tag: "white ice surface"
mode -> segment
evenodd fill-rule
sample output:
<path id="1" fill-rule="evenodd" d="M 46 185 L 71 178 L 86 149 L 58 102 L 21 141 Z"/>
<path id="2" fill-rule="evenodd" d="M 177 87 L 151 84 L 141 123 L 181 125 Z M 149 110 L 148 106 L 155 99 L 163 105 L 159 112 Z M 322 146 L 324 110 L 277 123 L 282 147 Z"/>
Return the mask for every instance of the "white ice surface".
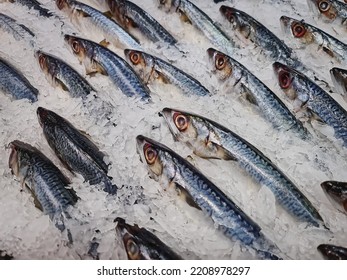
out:
<path id="1" fill-rule="evenodd" d="M 0 56 L 8 60 L 17 67 L 40 92 L 39 102 L 32 104 L 24 100 L 13 101 L 7 96 L 0 94 L 0 146 L 2 150 L 0 164 L 1 187 L 0 249 L 12 254 L 17 259 L 87 259 L 88 244 L 94 235 L 100 239 L 100 259 L 123 259 L 127 257 L 115 232 L 114 219 L 119 216 L 131 224 L 135 223 L 152 231 L 163 241 L 184 258 L 193 259 L 249 259 L 254 257 L 237 242 L 230 241 L 217 231 L 210 219 L 169 192 L 148 176 L 146 166 L 140 162 L 136 150 L 135 137 L 140 134 L 150 137 L 168 146 L 184 157 L 193 153 L 185 145 L 174 141 L 163 119 L 157 113 L 165 107 L 177 108 L 205 116 L 236 132 L 262 151 L 293 180 L 319 211 L 332 232 L 314 228 L 298 222 L 276 205 L 274 197 L 269 190 L 256 184 L 233 162 L 201 159 L 193 156 L 194 165 L 199 169 L 229 196 L 262 227 L 265 234 L 284 252 L 292 259 L 322 259 L 316 248 L 320 243 L 329 243 L 346 246 L 347 219 L 345 214 L 339 212 L 322 191 L 320 183 L 326 180 L 347 180 L 347 152 L 333 136 L 332 131 L 318 124 L 304 124 L 314 134 L 314 128 L 320 131 L 313 142 L 304 142 L 291 134 L 276 132 L 261 116 L 255 108 L 240 101 L 238 96 L 218 81 L 211 72 L 206 49 L 212 46 L 194 27 L 180 21 L 178 14 L 168 14 L 158 9 L 155 0 L 134 1 L 151 14 L 178 39 L 180 48 L 185 54 L 163 45 L 159 46 L 140 38 L 146 51 L 170 61 L 202 82 L 214 95 L 210 97 L 186 97 L 170 85 L 151 84 L 153 104 L 144 104 L 133 98 L 127 98 L 105 76 L 85 77 L 97 90 L 100 98 L 113 104 L 112 123 L 97 116 L 103 113 L 92 104 L 87 110 L 80 99 L 73 99 L 65 92 L 58 88 L 53 88 L 46 79 L 34 57 L 34 51 L 28 43 L 15 41 L 10 35 L 0 32 Z M 81 199 L 71 212 L 75 218 L 71 225 L 75 243 L 70 247 L 66 246 L 66 239 L 42 213 L 34 207 L 33 200 L 29 193 L 21 190 L 20 182 L 11 173 L 8 167 L 9 150 L 5 148 L 7 144 L 16 139 L 27 142 L 37 147 L 50 158 L 72 181 L 72 185 Z M 38 105 L 52 110 L 66 118 L 78 128 L 88 133 L 94 141 L 108 156 L 111 166 L 109 174 L 118 186 L 123 186 L 115 199 L 83 182 L 81 175 L 73 176 L 64 168 L 46 142 L 36 116 Z M 18 5 L 0 2 L 0 11 L 14 18 L 31 29 L 36 35 L 36 48 L 60 57 L 85 76 L 85 70 L 64 42 L 62 34 L 73 32 L 82 37 L 97 41 L 103 40 L 95 29 L 83 30 L 75 27 L 66 16 L 55 7 L 54 1 L 41 1 L 61 18 L 46 19 Z M 193 1 L 232 36 L 230 25 L 223 19 L 218 10 L 220 5 L 231 5 L 252 15 L 290 45 L 295 46 L 293 39 L 283 34 L 278 20 L 282 14 L 305 20 L 331 33 L 339 32 L 340 38 L 347 38 L 345 31 L 320 21 L 310 11 L 305 1 L 226 1 L 216 5 L 210 0 Z M 235 57 L 263 81 L 291 108 L 277 84 L 270 62 L 260 55 L 258 49 L 250 45 L 236 52 Z M 341 66 L 314 50 L 306 51 L 301 49 L 295 51 L 302 61 L 317 72 L 330 84 L 329 68 Z M 346 108 L 344 101 L 336 93 L 331 94 Z M 90 0 L 89 4 L 98 7 L 98 0 Z M 122 51 L 110 46 L 112 50 L 123 56 Z"/>

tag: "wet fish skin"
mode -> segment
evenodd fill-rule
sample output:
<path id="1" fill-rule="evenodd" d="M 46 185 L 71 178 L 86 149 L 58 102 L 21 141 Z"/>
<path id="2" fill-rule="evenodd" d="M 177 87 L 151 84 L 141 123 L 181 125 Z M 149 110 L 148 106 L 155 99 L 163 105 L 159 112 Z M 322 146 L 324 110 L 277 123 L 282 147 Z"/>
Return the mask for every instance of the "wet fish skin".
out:
<path id="1" fill-rule="evenodd" d="M 77 202 L 78 198 L 73 190 L 68 188 L 70 182 L 52 162 L 42 153 L 36 148 L 28 144 L 18 140 L 14 140 L 9 145 L 11 152 L 9 159 L 9 166 L 13 174 L 21 180 L 22 184 L 27 186 L 33 195 L 35 199 L 36 206 L 53 220 L 58 217 L 66 211 L 68 207 L 73 206 Z"/>
<path id="2" fill-rule="evenodd" d="M 91 92 L 95 92 L 95 89 L 89 84 L 85 78 L 84 78 L 75 70 L 73 68 L 57 57 L 42 51 L 37 51 L 35 54 L 41 69 L 45 74 L 48 80 L 54 87 L 59 86 L 66 90 L 70 93 L 71 97 L 77 97 L 86 98 Z"/>
<path id="3" fill-rule="evenodd" d="M 325 192 L 337 202 L 343 206 L 346 212 L 347 212 L 347 182 L 331 181 L 325 181 L 321 183 L 321 186 Z"/>
<path id="4" fill-rule="evenodd" d="M 346 25 L 347 23 L 347 4 L 342 2 L 338 0 L 307 0 L 310 8 L 312 9 L 310 10 L 317 12 L 325 21 L 329 22 L 340 21 L 341 26 L 342 25 Z"/>
<path id="5" fill-rule="evenodd" d="M 277 167 L 260 151 L 255 147 L 244 139 L 228 129 L 213 121 L 201 116 L 191 113 L 175 109 L 164 108 L 161 113 L 175 139 L 184 143 L 193 149 L 195 154 L 203 158 L 213 158 L 237 161 L 240 167 L 246 171 L 256 182 L 267 187 L 271 190 L 279 204 L 297 219 L 317 227 L 324 225 L 323 220 L 317 211 L 311 203 L 289 178 Z"/>
<path id="6" fill-rule="evenodd" d="M 37 111 L 39 122 L 43 130 L 44 135 L 49 145 L 63 163 L 72 171 L 81 174 L 86 181 L 93 185 L 102 183 L 104 187 L 104 191 L 113 194 L 117 194 L 117 186 L 112 184 L 111 178 L 107 176 L 108 168 L 104 160 L 105 155 L 99 150 L 95 144 L 79 131 L 69 122 L 65 119 L 52 111 L 39 107 Z"/>
<path id="7" fill-rule="evenodd" d="M 232 24 L 232 28 L 240 35 L 262 49 L 269 58 L 274 61 L 281 61 L 290 65 L 294 67 L 302 66 L 301 62 L 297 59 L 292 50 L 287 45 L 265 26 L 254 18 L 248 14 L 242 11 L 232 7 L 222 5 L 219 10 L 222 15 Z"/>
<path id="8" fill-rule="evenodd" d="M 177 40 L 157 21 L 148 13 L 134 3 L 130 1 L 122 0 L 107 0 L 107 3 L 113 15 L 119 24 L 121 24 L 125 29 L 129 30 L 133 27 L 137 28 L 149 39 L 154 42 L 164 42 L 173 45 L 177 43 Z"/>
<path id="9" fill-rule="evenodd" d="M 42 7 L 42 4 L 39 2 L 35 0 L 4 0 L 12 3 L 17 3 L 23 6 L 25 6 L 29 9 L 34 9 L 32 10 L 38 11 L 40 16 L 46 17 L 48 18 L 53 16 L 53 13 L 47 9 Z"/>
<path id="10" fill-rule="evenodd" d="M 330 74 L 333 81 L 335 87 L 343 96 L 343 97 L 347 103 L 347 69 L 343 69 L 334 67 L 330 70 Z"/>
<path id="11" fill-rule="evenodd" d="M 127 48 L 142 49 L 141 45 L 137 40 L 114 21 L 105 16 L 104 14 L 90 6 L 80 2 L 72 0 L 56 0 L 56 4 L 59 9 L 63 10 L 71 15 L 71 17 L 75 17 L 76 19 L 85 18 L 92 22 L 104 35 L 106 40 L 111 42 L 117 47 L 123 48 Z"/>
<path id="12" fill-rule="evenodd" d="M 183 71 L 169 63 L 159 58 L 144 52 L 135 50 L 126 49 L 124 52 L 126 59 L 132 66 L 139 76 L 140 76 L 144 83 L 147 83 L 152 80 L 157 78 L 158 79 L 162 78 L 166 82 L 173 84 L 179 88 L 183 92 L 188 95 L 206 96 L 210 95 L 209 91 L 197 80 Z"/>
<path id="13" fill-rule="evenodd" d="M 311 138 L 308 132 L 301 122 L 297 119 L 281 100 L 263 83 L 247 69 L 247 68 L 231 57 L 210 47 L 207 51 L 214 71 L 221 80 L 231 79 L 233 85 L 232 88 L 237 90 L 242 93 L 246 92 L 247 97 L 250 101 L 252 103 L 256 105 L 265 119 L 271 123 L 275 128 L 283 131 L 290 130 L 303 139 Z"/>
<path id="14" fill-rule="evenodd" d="M 159 0 L 159 7 L 165 9 L 169 11 L 173 10 L 182 14 L 188 19 L 190 23 L 203 33 L 210 41 L 214 45 L 223 51 L 230 55 L 232 55 L 235 51 L 235 42 L 225 34 L 225 32 L 205 13 L 191 2 L 187 0 Z"/>
<path id="15" fill-rule="evenodd" d="M 0 90 L 11 96 L 15 99 L 27 99 L 32 102 L 36 102 L 38 99 L 38 95 L 39 91 L 31 85 L 29 81 L 13 66 L 8 62 L 1 58 L 0 59 Z"/>
<path id="16" fill-rule="evenodd" d="M 295 102 L 296 110 L 307 110 L 320 118 L 325 123 L 333 128 L 335 133 L 335 137 L 342 140 L 344 146 L 347 146 L 347 113 L 341 105 L 337 102 L 326 92 L 306 76 L 290 67 L 277 62 L 273 64 L 274 71 L 277 77 L 280 86 L 285 93 L 287 97 Z"/>
<path id="17" fill-rule="evenodd" d="M 344 247 L 327 244 L 322 244 L 317 247 L 317 248 L 319 252 L 323 255 L 325 259 L 332 260 L 347 260 L 347 248 L 344 248 Z"/>
<path id="18" fill-rule="evenodd" d="M 158 181 L 160 180 L 165 183 L 165 187 L 172 186 L 181 193 L 185 193 L 188 198 L 189 204 L 194 206 L 200 209 L 213 220 L 218 227 L 228 238 L 240 240 L 242 244 L 254 249 L 261 258 L 272 259 L 280 259 L 271 251 L 278 251 L 278 248 L 268 240 L 265 237 L 261 232 L 261 228 L 216 186 L 192 165 L 166 146 L 146 137 L 140 135 L 136 137 L 137 143 L 137 150 L 140 155 L 141 161 L 146 163 L 151 177 Z"/>
<path id="19" fill-rule="evenodd" d="M 285 16 L 281 16 L 280 20 L 282 27 L 286 34 L 291 34 L 292 37 L 298 39 L 299 42 L 304 46 L 314 43 L 325 52 L 330 56 L 335 58 L 337 61 L 342 62 L 346 61 L 347 55 L 347 45 L 337 39 L 329 34 L 314 26 L 307 23 L 302 20 L 301 21 Z"/>
<path id="20" fill-rule="evenodd" d="M 151 101 L 150 92 L 147 86 L 143 84 L 143 83 L 129 64 L 123 59 L 116 54 L 96 43 L 89 40 L 69 35 L 64 36 L 65 41 L 71 48 L 73 52 L 85 66 L 88 73 L 100 72 L 109 76 L 112 81 L 126 96 L 131 97 L 140 96 L 142 101 L 149 102 Z"/>
<path id="21" fill-rule="evenodd" d="M 117 222 L 116 230 L 117 234 L 122 240 L 129 260 L 181 260 L 182 258 L 178 255 L 162 241 L 152 233 L 144 228 L 140 228 L 136 223 L 132 226 L 126 223 L 124 219 L 118 217 L 115 221 Z"/>
<path id="22" fill-rule="evenodd" d="M 18 22 L 14 19 L 4 14 L 0 13 L 0 29 L 1 29 L 12 35 L 17 41 L 22 40 L 22 39 L 27 40 L 33 45 L 34 43 L 33 39 L 36 35 L 28 28 L 25 25 L 17 23 Z"/>

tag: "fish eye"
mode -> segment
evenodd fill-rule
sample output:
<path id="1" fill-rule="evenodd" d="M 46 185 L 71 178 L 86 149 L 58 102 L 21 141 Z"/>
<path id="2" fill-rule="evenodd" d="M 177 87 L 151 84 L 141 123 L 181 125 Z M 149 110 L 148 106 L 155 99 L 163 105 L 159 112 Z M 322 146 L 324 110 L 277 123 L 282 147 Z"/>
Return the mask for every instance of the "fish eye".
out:
<path id="1" fill-rule="evenodd" d="M 65 4 L 65 0 L 57 0 L 56 2 L 57 6 L 60 10 L 64 8 L 65 5 L 63 4 Z"/>
<path id="2" fill-rule="evenodd" d="M 45 66 L 46 62 L 46 58 L 43 54 L 39 54 L 39 59 L 38 57 L 40 67 L 43 69 Z"/>
<path id="3" fill-rule="evenodd" d="M 187 117 L 183 115 L 180 113 L 175 113 L 173 116 L 174 122 L 179 131 L 183 131 L 187 129 L 188 127 L 188 121 Z"/>
<path id="4" fill-rule="evenodd" d="M 78 41 L 74 40 L 72 43 L 72 48 L 73 50 L 77 55 L 80 51 L 80 45 Z"/>
<path id="5" fill-rule="evenodd" d="M 138 245 L 131 239 L 129 239 L 126 245 L 127 249 L 127 251 L 131 259 L 138 259 L 138 256 L 140 252 Z"/>
<path id="6" fill-rule="evenodd" d="M 320 3 L 319 1 L 318 7 L 321 12 L 326 12 L 330 9 L 331 5 L 328 1 L 321 1 Z"/>
<path id="7" fill-rule="evenodd" d="M 288 89 L 291 84 L 291 76 L 289 72 L 285 71 L 281 71 L 279 74 L 279 84 L 282 89 Z"/>
<path id="8" fill-rule="evenodd" d="M 306 28 L 304 27 L 302 23 L 296 22 L 298 23 L 293 24 L 292 27 L 292 31 L 294 36 L 298 38 L 300 38 L 304 36 L 306 32 Z"/>
<path id="9" fill-rule="evenodd" d="M 225 66 L 226 61 L 224 57 L 222 56 L 217 56 L 215 60 L 215 66 L 217 70 L 222 70 Z"/>
<path id="10" fill-rule="evenodd" d="M 131 52 L 130 57 L 131 62 L 136 65 L 140 62 L 140 56 L 138 52 Z"/>
<path id="11" fill-rule="evenodd" d="M 157 158 L 157 154 L 158 155 L 156 150 L 152 148 L 153 147 L 149 144 L 147 144 L 143 147 L 145 158 L 148 164 L 150 165 L 154 164 Z"/>

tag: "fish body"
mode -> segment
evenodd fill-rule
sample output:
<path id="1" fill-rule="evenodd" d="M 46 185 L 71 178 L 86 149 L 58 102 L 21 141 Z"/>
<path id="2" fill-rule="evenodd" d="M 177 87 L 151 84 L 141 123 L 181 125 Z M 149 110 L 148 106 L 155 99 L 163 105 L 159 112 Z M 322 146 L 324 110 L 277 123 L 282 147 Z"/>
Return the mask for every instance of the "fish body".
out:
<path id="1" fill-rule="evenodd" d="M 102 183 L 105 191 L 111 194 L 116 194 L 117 190 L 117 186 L 113 185 L 111 179 L 107 175 L 108 167 L 104 161 L 105 156 L 90 139 L 83 134 L 65 119 L 53 112 L 43 108 L 39 107 L 37 111 L 39 122 L 43 130 L 44 135 L 48 143 L 62 162 L 72 171 L 81 174 L 86 181 L 93 185 Z"/>
<path id="2" fill-rule="evenodd" d="M 45 74 L 49 82 L 54 86 L 59 86 L 70 93 L 71 97 L 77 97 L 86 98 L 91 92 L 95 92 L 95 89 L 75 70 L 70 66 L 60 59 L 52 55 L 45 53 L 41 51 L 36 51 L 36 57 L 42 70 Z"/>
<path id="3" fill-rule="evenodd" d="M 345 211 L 347 212 L 347 182 L 330 181 L 326 181 L 321 183 L 321 186 L 324 191 L 338 203 L 343 206 Z"/>
<path id="4" fill-rule="evenodd" d="M 33 46 L 33 39 L 35 35 L 31 30 L 24 25 L 22 24 L 18 24 L 16 20 L 4 14 L 0 13 L 0 29 L 1 29 L 10 34 L 18 41 L 21 40 L 28 40 Z"/>
<path id="5" fill-rule="evenodd" d="M 238 89 L 241 93 L 245 93 L 247 99 L 258 107 L 265 119 L 271 123 L 277 129 L 285 131 L 290 130 L 294 132 L 303 139 L 308 138 L 309 134 L 303 125 L 292 113 L 280 99 L 263 83 L 245 67 L 233 58 L 211 48 L 207 51 L 214 66 L 214 71 L 221 80 L 230 79 L 233 83 L 233 89 Z"/>
<path id="6" fill-rule="evenodd" d="M 300 21 L 283 15 L 280 19 L 283 28 L 287 34 L 291 34 L 293 38 L 298 39 L 303 46 L 311 44 L 315 44 L 326 53 L 340 62 L 347 62 L 347 45 L 329 34 L 314 26 L 307 23 L 302 20 Z"/>
<path id="7" fill-rule="evenodd" d="M 147 83 L 154 79 L 161 79 L 166 82 L 173 84 L 179 88 L 183 92 L 188 95 L 196 95 L 203 96 L 210 95 L 209 91 L 198 81 L 191 76 L 187 74 L 181 70 L 167 62 L 159 58 L 140 51 L 126 49 L 128 50 L 124 50 L 127 61 L 132 65 L 134 69 L 144 82 Z"/>
<path id="8" fill-rule="evenodd" d="M 123 59 L 106 48 L 92 41 L 65 34 L 65 40 L 70 46 L 74 54 L 78 57 L 81 62 L 83 61 L 86 67 L 88 73 L 100 72 L 108 75 L 114 84 L 128 97 L 139 96 L 143 100 L 147 102 L 150 101 L 150 92 L 147 86 L 143 84 L 143 83 L 129 64 Z"/>
<path id="9" fill-rule="evenodd" d="M 347 4 L 338 0 L 307 0 L 310 8 L 312 9 L 310 10 L 317 12 L 320 16 L 322 18 L 326 21 L 329 22 L 337 22 L 341 25 L 345 26 L 347 29 Z"/>
<path id="10" fill-rule="evenodd" d="M 17 3 L 23 6 L 25 6 L 29 9 L 31 10 L 31 9 L 38 12 L 40 16 L 46 17 L 48 18 L 53 16 L 53 13 L 51 12 L 47 9 L 43 7 L 41 3 L 35 0 L 4 0 L 12 3 Z"/>
<path id="11" fill-rule="evenodd" d="M 273 64 L 274 70 L 278 78 L 279 85 L 288 97 L 288 98 L 293 100 L 296 104 L 296 110 L 306 110 L 326 124 L 332 127 L 335 133 L 335 137 L 342 140 L 344 146 L 347 146 L 347 113 L 341 105 L 337 102 L 326 92 L 310 79 L 301 73 L 287 66 L 278 62 Z"/>
<path id="12" fill-rule="evenodd" d="M 271 61 L 281 61 L 290 65 L 294 67 L 301 65 L 291 48 L 290 48 L 280 39 L 272 32 L 260 22 L 248 14 L 238 9 L 222 5 L 219 10 L 222 15 L 231 23 L 233 28 L 241 38 L 246 39 L 250 41 L 255 45 L 265 52 L 265 55 L 271 59 Z"/>
<path id="13" fill-rule="evenodd" d="M 244 245 L 254 249 L 262 258 L 277 259 L 279 258 L 271 252 L 277 249 L 275 245 L 265 238 L 261 231 L 261 228 L 215 185 L 193 166 L 169 148 L 149 138 L 139 135 L 137 138 L 137 149 L 142 161 L 146 163 L 152 178 L 156 179 L 157 181 L 161 180 L 181 193 L 185 194 L 188 203 L 203 211 L 206 215 L 210 217 L 222 232 L 229 238 L 239 240 Z"/>
<path id="14" fill-rule="evenodd" d="M 168 10 L 173 10 L 180 13 L 184 15 L 189 22 L 204 34 L 204 36 L 208 38 L 210 42 L 218 48 L 230 55 L 232 55 L 235 51 L 235 44 L 215 22 L 206 14 L 191 2 L 187 0 L 163 0 L 159 2 L 160 7 L 164 7 Z"/>
<path id="15" fill-rule="evenodd" d="M 85 18 L 92 22 L 92 24 L 98 28 L 103 34 L 106 40 L 112 42 L 116 47 L 127 48 L 142 49 L 140 44 L 137 39 L 136 39 L 115 22 L 107 17 L 99 11 L 87 5 L 77 1 L 71 0 L 56 0 L 57 7 L 62 10 L 64 10 L 73 15 L 78 19 Z"/>
<path id="16" fill-rule="evenodd" d="M 233 132 L 217 123 L 208 119 L 194 114 L 172 109 L 164 108 L 162 113 L 174 138 L 189 145 L 193 150 L 195 154 L 203 158 L 213 158 L 231 160 L 237 161 L 240 167 L 244 170 L 259 184 L 265 186 L 271 190 L 279 204 L 291 214 L 299 220 L 306 222 L 314 226 L 318 227 L 324 223 L 318 212 L 311 203 L 289 178 L 266 157 L 261 151 Z"/>
<path id="17" fill-rule="evenodd" d="M 347 69 L 336 68 L 336 67 L 330 70 L 331 77 L 333 81 L 335 87 L 343 96 L 343 97 L 347 103 Z"/>
<path id="18" fill-rule="evenodd" d="M 344 248 L 344 247 L 327 244 L 322 244 L 317 247 L 317 248 L 319 252 L 323 255 L 325 259 L 332 260 L 347 260 L 347 248 Z"/>
<path id="19" fill-rule="evenodd" d="M 129 260 L 178 260 L 183 259 L 178 255 L 162 241 L 152 233 L 144 228 L 141 228 L 136 224 L 132 226 L 126 223 L 124 219 L 120 218 L 116 218 L 117 224 L 116 231 L 118 235 L 122 240 Z"/>
<path id="20" fill-rule="evenodd" d="M 39 91 L 31 85 L 29 81 L 13 66 L 6 61 L 0 58 L 0 90 L 11 96 L 15 99 L 27 99 L 32 102 L 36 102 L 38 99 L 38 95 Z"/>
<path id="21" fill-rule="evenodd" d="M 177 40 L 161 25 L 148 13 L 134 3 L 130 1 L 122 0 L 107 0 L 107 3 L 110 9 L 113 16 L 114 16 L 118 23 L 122 25 L 125 29 L 129 30 L 133 27 L 137 28 L 149 39 L 154 42 L 164 42 L 172 45 L 177 43 Z"/>
<path id="22" fill-rule="evenodd" d="M 58 216 L 58 220 L 62 214 L 66 213 L 68 207 L 72 206 L 77 202 L 78 198 L 73 190 L 68 188 L 70 182 L 50 160 L 36 148 L 26 143 L 16 140 L 9 144 L 11 151 L 9 162 L 9 166 L 13 174 L 17 176 L 21 181 L 22 185 L 26 185 L 34 197 L 35 205 L 53 220 Z M 63 230 L 64 226 L 59 228 Z"/>

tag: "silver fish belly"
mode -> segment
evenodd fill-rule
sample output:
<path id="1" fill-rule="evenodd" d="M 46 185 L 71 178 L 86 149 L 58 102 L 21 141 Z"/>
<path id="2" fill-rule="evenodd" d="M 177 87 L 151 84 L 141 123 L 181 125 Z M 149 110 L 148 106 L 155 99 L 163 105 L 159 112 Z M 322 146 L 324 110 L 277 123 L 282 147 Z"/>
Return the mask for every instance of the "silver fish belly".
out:
<path id="1" fill-rule="evenodd" d="M 39 91 L 30 84 L 30 83 L 22 74 L 6 61 L 0 58 L 0 90 L 6 92 L 4 93 L 11 95 L 15 99 L 27 99 L 35 103 L 38 99 L 37 94 L 38 96 Z"/>

